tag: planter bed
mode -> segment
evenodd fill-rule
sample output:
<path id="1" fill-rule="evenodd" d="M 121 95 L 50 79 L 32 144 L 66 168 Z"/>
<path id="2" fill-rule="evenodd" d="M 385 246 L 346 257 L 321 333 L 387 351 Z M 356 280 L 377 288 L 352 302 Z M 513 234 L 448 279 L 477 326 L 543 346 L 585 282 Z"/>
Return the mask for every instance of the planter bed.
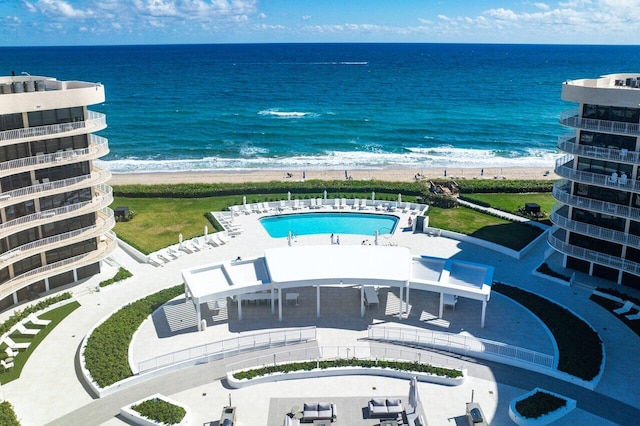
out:
<path id="1" fill-rule="evenodd" d="M 539 388 L 535 389 L 511 401 L 509 408 L 509 417 L 517 424 L 523 426 L 541 426 L 549 424 L 558 420 L 576 408 L 576 401 L 550 391 Z M 532 408 L 534 411 L 538 410 L 541 414 L 537 417 L 526 417 L 517 410 L 517 404 L 531 398 L 539 398 L 539 407 Z M 554 404 L 562 405 L 554 409 Z M 546 398 L 546 402 L 541 400 Z"/>
<path id="2" fill-rule="evenodd" d="M 167 424 L 163 423 L 148 418 L 142 415 L 137 411 L 132 408 L 132 407 L 140 404 L 146 401 L 153 400 L 159 400 L 183 409 L 185 412 L 184 416 L 179 423 L 172 423 L 172 425 L 179 426 L 185 426 L 190 424 L 189 419 L 189 411 L 186 406 L 160 394 L 155 394 L 140 400 L 121 408 L 120 411 L 121 416 L 134 424 L 144 426 L 162 426 Z"/>

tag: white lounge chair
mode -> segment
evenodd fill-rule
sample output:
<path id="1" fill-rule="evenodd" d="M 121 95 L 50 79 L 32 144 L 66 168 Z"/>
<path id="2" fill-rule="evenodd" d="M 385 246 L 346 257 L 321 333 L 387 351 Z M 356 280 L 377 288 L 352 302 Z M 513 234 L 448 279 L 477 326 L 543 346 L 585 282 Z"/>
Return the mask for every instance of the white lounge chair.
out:
<path id="1" fill-rule="evenodd" d="M 238 216 L 240 215 L 240 210 L 238 206 L 236 205 L 232 206 L 231 205 L 230 209 L 233 215 Z"/>
<path id="2" fill-rule="evenodd" d="M 229 236 L 226 234 L 221 232 L 215 234 L 217 239 L 223 244 L 225 244 L 229 242 L 230 240 Z"/>
<path id="3" fill-rule="evenodd" d="M 162 260 L 165 263 L 169 263 L 173 258 L 174 257 L 170 256 L 168 252 L 164 251 L 162 252 L 158 252 L 157 254 L 158 258 Z"/>
<path id="4" fill-rule="evenodd" d="M 320 209 L 324 207 L 323 200 L 322 198 L 317 198 L 316 200 L 317 208 Z"/>
<path id="5" fill-rule="evenodd" d="M 339 209 L 340 207 L 340 200 L 336 198 L 335 200 L 334 198 L 334 202 L 333 209 Z"/>
<path id="6" fill-rule="evenodd" d="M 167 248 L 167 253 L 171 256 L 176 259 L 182 256 L 182 251 L 178 248 L 174 246 L 172 246 Z"/>
<path id="7" fill-rule="evenodd" d="M 613 310 L 613 312 L 619 315 L 622 315 L 627 313 L 634 307 L 634 303 L 631 301 L 626 301 L 622 307 Z"/>
<path id="8" fill-rule="evenodd" d="M 30 329 L 25 327 L 23 323 L 19 323 L 16 325 L 16 329 L 20 334 L 24 335 L 28 335 L 32 336 L 37 334 L 41 330 L 37 329 Z"/>
<path id="9" fill-rule="evenodd" d="M 35 313 L 30 313 L 27 318 L 32 324 L 40 326 L 45 326 L 51 323 L 51 320 L 40 319 Z"/>
<path id="10" fill-rule="evenodd" d="M 244 214 L 246 215 L 250 215 L 253 211 L 249 204 L 245 204 L 243 210 Z"/>
<path id="11" fill-rule="evenodd" d="M 339 209 L 343 209 L 347 207 L 347 203 L 346 198 L 341 198 L 340 203 Z"/>
<path id="12" fill-rule="evenodd" d="M 626 319 L 631 320 L 635 320 L 640 319 L 640 310 L 638 313 L 629 315 L 626 316 Z"/>
<path id="13" fill-rule="evenodd" d="M 9 336 L 5 336 L 2 340 L 6 345 L 12 349 L 17 350 L 29 348 L 30 342 L 17 343 Z"/>
<path id="14" fill-rule="evenodd" d="M 4 360 L 0 360 L 0 364 L 1 364 L 5 371 L 14 366 L 14 362 L 12 361 L 7 362 Z"/>
<path id="15" fill-rule="evenodd" d="M 8 357 L 15 358 L 19 353 L 18 351 L 14 351 L 12 348 L 8 347 L 6 348 L 5 349 L 5 353 L 6 353 Z"/>
<path id="16" fill-rule="evenodd" d="M 157 254 L 150 254 L 148 258 L 149 259 L 149 263 L 155 266 L 158 266 L 163 267 L 165 262 L 161 259 L 159 258 Z"/>

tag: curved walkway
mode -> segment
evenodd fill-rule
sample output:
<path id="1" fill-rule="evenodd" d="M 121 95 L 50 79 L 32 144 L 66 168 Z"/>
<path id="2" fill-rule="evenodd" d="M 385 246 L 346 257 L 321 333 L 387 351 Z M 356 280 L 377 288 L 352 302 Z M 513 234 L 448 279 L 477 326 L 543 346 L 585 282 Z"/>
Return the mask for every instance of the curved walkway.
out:
<path id="1" fill-rule="evenodd" d="M 219 364 L 202 365 L 178 371 L 127 390 L 120 391 L 107 399 L 93 400 L 83 387 L 76 374 L 76 357 L 81 339 L 98 321 L 123 305 L 145 295 L 181 282 L 180 274 L 183 269 L 214 261 L 262 255 L 265 248 L 286 246 L 286 239 L 276 240 L 269 238 L 255 219 L 256 215 L 236 217 L 245 231 L 226 245 L 198 253 L 186 255 L 162 267 L 138 264 L 119 250 L 114 256 L 115 260 L 134 273 L 134 279 L 107 288 L 97 293 L 87 293 L 85 288 L 113 275 L 117 264 L 73 289 L 77 293 L 81 306 L 56 328 L 31 356 L 24 369 L 21 378 L 2 387 L 5 398 L 13 404 L 18 415 L 24 425 L 59 424 L 125 424 L 113 415 L 115 409 L 158 390 L 186 404 L 207 421 L 216 420 L 229 392 L 216 380 L 223 375 Z M 614 316 L 587 299 L 589 293 L 583 289 L 566 287 L 532 276 L 530 272 L 542 262 L 547 246 L 539 243 L 524 259 L 518 261 L 482 248 L 482 262 L 495 266 L 495 279 L 544 295 L 577 313 L 596 328 L 604 342 L 607 365 L 594 393 L 542 376 L 484 362 L 476 364 L 469 360 L 471 375 L 469 386 L 434 391 L 428 386 L 421 387 L 426 412 L 435 419 L 430 424 L 437 424 L 447 417 L 461 415 L 472 388 L 476 390 L 476 400 L 481 402 L 486 414 L 497 423 L 504 418 L 508 400 L 542 383 L 554 390 L 577 396 L 578 408 L 567 417 L 567 422 L 578 424 L 608 424 L 596 416 L 601 416 L 621 424 L 630 424 L 625 420 L 639 418 L 640 395 L 634 389 L 640 378 L 640 372 L 630 354 L 640 353 L 640 339 Z M 442 238 L 415 234 L 398 229 L 392 238 L 395 244 L 409 247 L 414 254 L 477 261 L 479 251 L 472 245 Z M 499 298 L 494 298 L 488 307 L 486 327 L 483 332 L 460 325 L 458 330 L 448 330 L 485 337 L 487 333 L 503 334 L 516 341 L 527 342 L 529 331 L 515 320 L 510 323 L 492 322 L 492 315 Z M 322 317 L 326 324 L 321 337 L 332 344 L 354 344 L 360 337 L 361 332 L 336 318 Z M 337 385 L 328 384 L 324 394 L 373 393 L 371 383 L 336 379 Z M 474 301 L 459 303 L 454 311 L 448 311 L 445 316 L 449 323 L 423 324 L 434 327 L 450 327 L 468 311 L 477 318 Z M 272 396 L 291 394 L 304 396 L 320 388 L 289 384 L 284 388 L 268 388 Z M 328 235 L 298 237 L 294 244 L 329 244 Z M 409 387 L 404 383 L 380 380 L 391 393 L 404 393 Z M 251 404 L 257 391 L 264 395 L 262 387 L 253 391 L 249 387 L 246 392 L 233 392 Z M 247 320 L 227 329 L 229 334 L 247 331 L 251 319 L 248 315 Z M 362 236 L 341 236 L 342 244 L 361 244 Z"/>

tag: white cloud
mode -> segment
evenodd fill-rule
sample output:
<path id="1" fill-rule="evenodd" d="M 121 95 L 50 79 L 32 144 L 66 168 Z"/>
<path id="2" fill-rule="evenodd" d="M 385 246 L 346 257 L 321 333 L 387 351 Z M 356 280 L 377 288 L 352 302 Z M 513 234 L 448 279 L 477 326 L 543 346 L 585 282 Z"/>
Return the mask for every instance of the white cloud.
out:
<path id="1" fill-rule="evenodd" d="M 534 6 L 538 8 L 538 9 L 545 10 L 549 10 L 550 8 L 550 6 L 548 4 L 544 3 L 534 3 Z"/>
<path id="2" fill-rule="evenodd" d="M 34 3 L 24 2 L 25 6 L 32 12 L 39 12 L 54 18 L 84 18 L 93 16 L 94 12 L 90 9 L 77 9 L 67 1 L 61 0 L 39 0 Z"/>
<path id="3" fill-rule="evenodd" d="M 311 19 L 311 16 L 309 15 L 305 15 L 300 18 L 304 21 L 307 21 Z"/>

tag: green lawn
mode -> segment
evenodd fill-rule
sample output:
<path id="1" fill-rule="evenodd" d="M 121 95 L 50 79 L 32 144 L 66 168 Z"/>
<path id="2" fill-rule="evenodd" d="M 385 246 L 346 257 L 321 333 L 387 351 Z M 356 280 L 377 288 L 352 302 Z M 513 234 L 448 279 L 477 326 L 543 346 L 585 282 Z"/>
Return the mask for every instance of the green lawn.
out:
<path id="1" fill-rule="evenodd" d="M 475 200 L 489 204 L 493 208 L 513 213 L 517 213 L 519 208 L 523 208 L 526 203 L 536 203 L 540 206 L 542 211 L 548 216 L 552 207 L 556 202 L 550 193 L 528 193 L 524 194 L 520 193 L 476 193 L 472 194 L 464 194 L 465 199 Z"/>
<path id="2" fill-rule="evenodd" d="M 512 222 L 463 207 L 459 207 L 450 209 L 443 209 L 431 206 L 428 211 L 429 217 L 429 225 L 433 227 L 449 230 L 485 240 L 519 251 L 541 234 L 542 230 L 536 227 Z"/>
<path id="3" fill-rule="evenodd" d="M 18 378 L 25 364 L 30 356 L 37 347 L 44 339 L 59 323 L 81 305 L 77 302 L 72 302 L 55 309 L 54 309 L 38 316 L 42 319 L 51 320 L 51 323 L 44 327 L 39 327 L 29 324 L 27 328 L 41 328 L 40 332 L 34 336 L 24 336 L 14 333 L 11 336 L 15 342 L 31 342 L 30 346 L 25 350 L 20 350 L 18 355 L 14 358 L 14 366 L 7 371 L 0 374 L 0 383 L 4 384 Z M 5 349 L 7 345 L 3 344 L 0 348 L 0 358 L 6 358 Z"/>

